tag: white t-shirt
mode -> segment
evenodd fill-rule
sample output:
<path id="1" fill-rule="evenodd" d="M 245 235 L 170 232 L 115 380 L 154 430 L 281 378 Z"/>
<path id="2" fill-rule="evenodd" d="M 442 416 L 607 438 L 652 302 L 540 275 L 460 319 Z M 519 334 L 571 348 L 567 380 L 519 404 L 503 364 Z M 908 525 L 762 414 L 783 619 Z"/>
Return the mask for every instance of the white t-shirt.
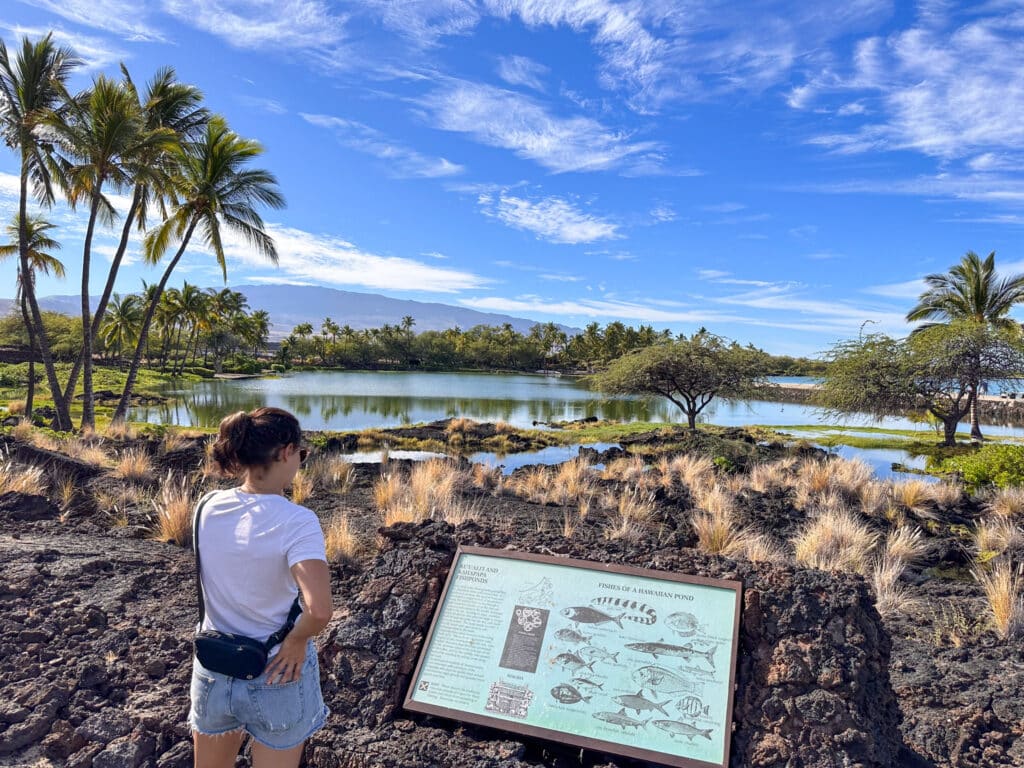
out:
<path id="1" fill-rule="evenodd" d="M 238 634 L 264 641 L 284 624 L 299 589 L 289 569 L 302 560 L 326 560 L 324 536 L 318 519 L 312 511 L 278 495 L 246 493 L 236 488 L 213 493 L 203 506 L 198 536 L 205 610 L 205 617 L 200 628 Z"/>

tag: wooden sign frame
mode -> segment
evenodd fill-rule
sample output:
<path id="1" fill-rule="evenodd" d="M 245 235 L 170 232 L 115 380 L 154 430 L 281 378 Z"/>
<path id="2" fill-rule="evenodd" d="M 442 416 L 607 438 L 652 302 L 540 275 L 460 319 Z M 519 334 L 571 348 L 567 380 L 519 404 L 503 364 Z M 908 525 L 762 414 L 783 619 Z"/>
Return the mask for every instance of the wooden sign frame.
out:
<path id="1" fill-rule="evenodd" d="M 465 546 L 456 553 L 404 700 L 405 709 L 680 768 L 728 768 L 742 591 L 742 582 L 520 552 Z M 477 690 L 456 688 L 452 681 L 476 674 L 482 668 Z M 689 600 L 688 610 L 665 615 L 671 600 Z M 730 646 L 728 671 L 717 665 L 723 660 L 717 649 L 727 640 Z M 701 616 L 693 606 L 701 595 L 713 602 Z M 549 713 L 559 727 L 526 722 Z M 533 587 L 514 596 L 517 578 Z M 720 760 L 693 756 L 705 750 L 718 752 Z M 498 618 L 482 607 L 500 605 L 505 612 Z M 578 582 L 582 596 L 564 600 Z M 562 678 L 550 692 L 544 690 L 556 674 Z M 712 704 L 704 705 L 706 686 L 712 688 Z M 567 682 L 570 668 L 582 673 Z M 672 705 L 672 690 L 682 697 Z M 600 596 L 585 602 L 600 587 Z M 605 738 L 586 734 L 600 730 Z M 560 576 L 554 589 L 553 575 Z"/>

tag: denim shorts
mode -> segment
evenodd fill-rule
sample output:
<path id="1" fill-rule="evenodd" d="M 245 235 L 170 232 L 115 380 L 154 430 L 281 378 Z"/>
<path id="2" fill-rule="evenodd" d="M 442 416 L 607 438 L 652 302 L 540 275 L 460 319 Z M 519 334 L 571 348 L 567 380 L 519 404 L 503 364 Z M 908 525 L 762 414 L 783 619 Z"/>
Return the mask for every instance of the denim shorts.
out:
<path id="1" fill-rule="evenodd" d="M 267 684 L 265 674 L 252 680 L 234 678 L 207 670 L 194 658 L 190 691 L 191 705 L 188 721 L 193 731 L 205 735 L 218 735 L 243 729 L 258 742 L 273 749 L 288 749 L 298 746 L 324 725 L 329 711 L 322 698 L 316 649 L 311 639 L 308 645 L 306 659 L 299 679 L 295 682 Z"/>

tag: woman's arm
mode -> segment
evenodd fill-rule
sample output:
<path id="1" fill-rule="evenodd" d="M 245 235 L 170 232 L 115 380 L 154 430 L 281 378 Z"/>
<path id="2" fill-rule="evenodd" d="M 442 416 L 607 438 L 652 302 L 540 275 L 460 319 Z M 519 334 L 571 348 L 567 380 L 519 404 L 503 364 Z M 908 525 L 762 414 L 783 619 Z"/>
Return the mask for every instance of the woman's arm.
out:
<path id="1" fill-rule="evenodd" d="M 278 652 L 267 666 L 267 684 L 291 682 L 299 678 L 305 659 L 307 640 L 322 631 L 330 621 L 333 611 L 329 568 L 325 561 L 312 559 L 299 561 L 291 567 L 291 572 L 301 592 L 304 609 L 295 625 L 282 642 Z"/>

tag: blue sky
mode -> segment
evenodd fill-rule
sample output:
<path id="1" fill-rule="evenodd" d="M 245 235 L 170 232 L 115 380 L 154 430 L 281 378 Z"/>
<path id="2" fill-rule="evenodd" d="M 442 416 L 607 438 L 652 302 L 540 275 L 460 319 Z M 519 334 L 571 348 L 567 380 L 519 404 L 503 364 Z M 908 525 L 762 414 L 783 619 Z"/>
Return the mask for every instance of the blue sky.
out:
<path id="1" fill-rule="evenodd" d="M 862 330 L 906 333 L 902 318 L 922 289 L 921 276 L 951 267 L 968 250 L 996 253 L 1001 272 L 1023 271 L 1024 179 L 1024 3 L 852 0 L 842 3 L 559 0 L 6 0 L 0 11 L 0 34 L 8 44 L 52 29 L 87 62 L 73 84 L 83 89 L 97 72 L 115 73 L 122 60 L 139 82 L 165 64 L 202 89 L 209 106 L 267 149 L 261 164 L 277 175 L 289 207 L 266 215 L 280 252 L 280 267 L 271 268 L 234 239 L 228 241 L 229 284 L 292 281 L 453 304 L 578 326 L 615 320 L 690 333 L 700 327 L 779 353 L 815 354 Z M 68 280 L 39 279 L 39 293 L 78 293 L 83 218 L 57 207 Z M 210 254 L 196 247 L 181 262 L 177 279 L 214 287 L 222 281 Z M 17 167 L 13 153 L 0 150 L 0 216 L 14 211 Z M 123 268 L 117 289 L 127 293 L 160 272 L 139 264 Z M 0 265 L 1 294 L 13 295 L 14 263 Z M 96 240 L 100 258 L 110 259 L 116 240 L 107 232 Z M 93 293 L 101 289 L 107 261 L 93 270 Z"/>

